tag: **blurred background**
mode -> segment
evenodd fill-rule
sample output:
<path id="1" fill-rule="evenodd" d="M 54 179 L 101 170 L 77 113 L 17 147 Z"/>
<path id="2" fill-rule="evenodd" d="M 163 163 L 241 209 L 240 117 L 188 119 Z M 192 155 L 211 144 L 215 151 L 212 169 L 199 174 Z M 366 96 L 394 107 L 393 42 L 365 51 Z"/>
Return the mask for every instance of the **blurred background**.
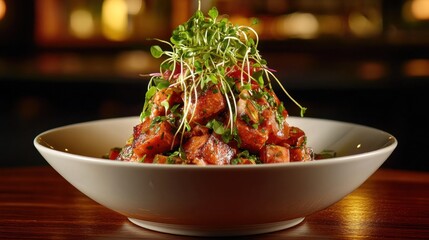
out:
<path id="1" fill-rule="evenodd" d="M 254 16 L 261 21 L 255 27 L 260 37 L 260 52 L 272 68 L 278 71 L 277 75 L 291 94 L 308 109 L 306 117 L 325 118 L 368 125 L 392 133 L 399 141 L 398 148 L 382 167 L 429 171 L 429 160 L 425 151 L 428 131 L 427 100 L 429 81 L 429 0 L 265 0 L 202 0 L 202 7 L 205 12 L 213 6 L 217 7 L 221 14 L 227 14 L 234 23 L 248 25 Z M 140 75 L 158 70 L 159 61 L 152 58 L 147 50 L 154 43 L 146 38 L 157 38 L 168 39 L 172 30 L 179 24 L 187 20 L 197 8 L 197 0 L 29 0 L 25 1 L 9 0 L 0 0 L 0 145 L 3 153 L 0 161 L 2 167 L 47 165 L 32 145 L 32 141 L 37 134 L 51 128 L 78 122 L 100 119 L 136 115 L 140 114 L 148 80 Z M 279 91 L 279 95 L 285 102 L 290 115 L 299 115 L 298 109 Z"/>

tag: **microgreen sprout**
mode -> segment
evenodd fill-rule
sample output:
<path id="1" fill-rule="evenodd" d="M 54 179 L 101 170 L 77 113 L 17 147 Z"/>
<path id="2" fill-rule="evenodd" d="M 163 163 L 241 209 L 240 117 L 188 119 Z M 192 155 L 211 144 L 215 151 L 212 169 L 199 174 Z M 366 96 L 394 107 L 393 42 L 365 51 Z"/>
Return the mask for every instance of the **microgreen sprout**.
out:
<path id="1" fill-rule="evenodd" d="M 237 99 L 239 93 L 235 89 L 236 80 L 229 76 L 234 72 L 239 72 L 239 83 L 244 89 L 254 84 L 272 89 L 271 84 L 271 79 L 275 80 L 286 94 L 301 110 L 302 117 L 306 109 L 293 99 L 283 86 L 272 70 L 267 67 L 266 62 L 259 53 L 258 48 L 259 38 L 257 32 L 251 27 L 234 25 L 225 17 L 219 15 L 218 10 L 214 7 L 208 11 L 208 16 L 205 16 L 201 10 L 201 1 L 198 1 L 198 9 L 189 20 L 176 28 L 173 32 L 169 42 L 161 39 L 153 39 L 168 46 L 171 50 L 164 50 L 160 45 L 155 45 L 150 48 L 151 55 L 156 58 L 165 58 L 160 65 L 160 73 L 152 75 L 146 95 L 146 100 L 141 117 L 143 119 L 150 114 L 150 101 L 158 88 L 173 87 L 178 89 L 182 92 L 183 104 L 182 115 L 178 125 L 175 137 L 189 130 L 194 114 L 194 109 L 200 93 L 216 85 L 223 94 L 226 100 L 229 115 L 228 122 L 225 127 L 231 135 L 234 134 L 234 124 L 237 117 Z M 214 131 L 225 132 L 224 127 L 216 126 Z M 165 109 L 169 107 L 167 103 L 163 103 Z M 251 21 L 256 24 L 256 20 Z"/>

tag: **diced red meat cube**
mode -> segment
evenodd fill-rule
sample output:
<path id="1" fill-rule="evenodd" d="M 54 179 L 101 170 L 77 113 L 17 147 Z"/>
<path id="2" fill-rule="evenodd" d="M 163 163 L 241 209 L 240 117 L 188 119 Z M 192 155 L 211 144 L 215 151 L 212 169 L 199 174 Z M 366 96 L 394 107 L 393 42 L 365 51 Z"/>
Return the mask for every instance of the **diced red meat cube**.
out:
<path id="1" fill-rule="evenodd" d="M 165 107 L 163 106 L 163 102 L 166 101 L 171 109 L 173 105 L 182 103 L 181 92 L 176 89 L 170 87 L 158 91 L 153 98 L 153 104 L 151 110 L 151 116 L 149 117 L 153 118 L 159 116 L 165 116 L 166 114 Z"/>
<path id="2" fill-rule="evenodd" d="M 229 164 L 235 154 L 235 150 L 212 134 L 211 135 L 205 134 L 207 135 L 195 136 L 189 139 L 184 145 L 184 149 L 188 160 L 195 164 L 207 164 L 222 165 Z"/>
<path id="3" fill-rule="evenodd" d="M 263 163 L 278 163 L 289 162 L 290 160 L 290 156 L 289 149 L 283 146 L 275 145 L 265 145 L 260 152 L 260 158 Z"/>
<path id="4" fill-rule="evenodd" d="M 116 160 L 124 161 L 137 162 L 152 163 L 154 157 L 146 155 L 142 156 L 138 156 L 133 150 L 133 148 L 131 144 L 126 144 L 122 149 Z"/>
<path id="5" fill-rule="evenodd" d="M 107 159 L 112 160 L 116 160 L 118 157 L 122 149 L 117 147 L 113 148 L 112 147 L 109 151 L 108 156 L 107 154 Z"/>
<path id="6" fill-rule="evenodd" d="M 147 119 L 142 123 L 138 125 L 134 128 L 134 136 L 133 147 L 134 153 L 140 157 L 142 157 L 145 155 L 153 156 L 159 153 L 162 153 L 170 150 L 172 147 L 177 146 L 178 142 L 174 138 L 174 130 L 172 126 L 166 121 L 162 121 L 158 123 L 151 123 L 151 120 Z"/>
<path id="7" fill-rule="evenodd" d="M 265 89 L 265 91 L 269 93 L 274 99 L 274 104 L 275 102 L 276 106 L 278 106 L 282 103 L 279 99 L 275 92 L 273 90 L 269 89 Z M 289 114 L 288 113 L 286 109 L 284 109 L 282 113 L 285 117 Z M 263 97 L 262 99 L 266 101 L 265 97 L 264 99 Z"/>
<path id="8" fill-rule="evenodd" d="M 239 99 L 237 103 L 237 110 L 238 116 L 242 117 L 242 116 L 246 115 L 252 124 L 259 123 L 259 112 L 254 103 L 248 99 Z"/>
<path id="9" fill-rule="evenodd" d="M 305 145 L 306 141 L 306 136 L 304 131 L 297 127 L 291 126 L 289 129 L 289 137 L 285 142 L 293 148 L 296 147 L 300 147 Z"/>
<path id="10" fill-rule="evenodd" d="M 264 119 L 264 121 L 262 125 L 264 129 L 268 132 L 268 137 L 267 144 L 275 144 L 279 145 L 283 142 L 287 140 L 289 137 L 289 126 L 285 119 L 281 125 L 277 122 L 274 110 L 270 109 L 267 109 L 263 111 L 262 115 Z"/>
<path id="11" fill-rule="evenodd" d="M 131 161 L 131 158 L 132 160 L 134 154 L 133 149 L 131 144 L 128 144 L 124 146 L 119 154 L 116 159 L 116 160 L 125 161 Z"/>
<path id="12" fill-rule="evenodd" d="M 247 82 L 253 74 L 255 72 L 260 70 L 260 67 L 254 67 L 254 62 L 250 63 L 250 67 L 249 69 L 247 64 L 243 65 L 240 63 L 237 65 L 232 66 L 234 67 L 228 68 L 227 67 L 226 75 L 234 79 L 239 81 L 243 80 L 243 81 Z"/>
<path id="13" fill-rule="evenodd" d="M 189 139 L 184 145 L 183 147 L 186 154 L 187 159 L 191 161 L 198 158 L 200 155 L 201 150 L 207 142 L 208 139 L 210 135 L 208 134 L 203 134 L 205 135 L 194 136 Z"/>
<path id="14" fill-rule="evenodd" d="M 248 150 L 255 153 L 259 151 L 264 145 L 268 138 L 268 133 L 262 129 L 258 129 L 248 125 L 246 122 L 240 119 L 237 119 L 236 123 L 238 135 L 241 141 L 241 143 L 240 147 Z"/>
<path id="15" fill-rule="evenodd" d="M 210 120 L 221 112 L 226 108 L 226 101 L 223 95 L 217 87 L 212 87 L 214 88 L 209 89 L 202 94 L 198 97 L 198 101 L 191 106 L 191 110 L 195 113 L 193 114 L 191 122 L 193 122 L 204 125 Z M 187 116 L 191 117 L 192 113 Z"/>
<path id="16" fill-rule="evenodd" d="M 153 162 L 154 163 L 164 164 L 168 162 L 168 157 L 160 154 L 156 154 L 158 155 L 155 155 Z"/>
<path id="17" fill-rule="evenodd" d="M 194 136 L 199 136 L 209 134 L 209 128 L 205 126 L 197 124 L 188 132 L 187 130 L 184 134 L 184 136 L 187 140 L 188 139 Z"/>
<path id="18" fill-rule="evenodd" d="M 290 153 L 290 161 L 293 162 L 306 161 L 311 159 L 311 156 L 308 155 L 307 148 L 303 147 L 299 147 L 295 148 L 291 148 L 289 149 Z"/>

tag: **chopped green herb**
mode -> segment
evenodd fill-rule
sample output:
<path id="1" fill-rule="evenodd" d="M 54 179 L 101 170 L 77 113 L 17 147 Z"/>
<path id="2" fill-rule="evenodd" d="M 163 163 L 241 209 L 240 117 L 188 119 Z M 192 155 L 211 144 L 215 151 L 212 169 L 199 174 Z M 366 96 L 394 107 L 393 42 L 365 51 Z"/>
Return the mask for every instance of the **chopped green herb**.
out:
<path id="1" fill-rule="evenodd" d="M 300 106 L 286 91 L 280 82 L 266 65 L 266 61 L 262 58 L 257 49 L 259 40 L 258 35 L 253 28 L 246 26 L 239 26 L 232 23 L 226 18 L 220 16 L 216 8 L 209 9 L 207 18 L 200 9 L 200 0 L 198 9 L 188 21 L 180 25 L 173 31 L 170 42 L 158 39 L 156 40 L 169 46 L 172 50 L 165 50 L 158 45 L 154 45 L 150 49 L 152 55 L 156 58 L 163 56 L 167 57 L 162 63 L 160 69 L 161 77 L 167 70 L 171 72 L 168 81 L 161 81 L 159 77 L 154 76 L 149 83 L 149 90 L 146 96 L 146 100 L 141 117 L 148 117 L 148 107 L 155 90 L 164 88 L 173 85 L 177 86 L 183 92 L 184 106 L 183 114 L 180 120 L 176 135 L 184 130 L 189 130 L 189 117 L 192 113 L 192 106 L 198 99 L 198 95 L 194 94 L 197 87 L 207 89 L 214 85 L 220 84 L 220 90 L 225 96 L 229 110 L 229 129 L 230 133 L 234 132 L 237 106 L 235 100 L 236 94 L 233 90 L 236 82 L 229 75 L 235 70 L 243 89 L 250 89 L 252 81 L 261 87 L 270 86 L 272 78 L 278 83 L 286 94 L 301 110 L 301 115 L 305 113 L 306 108 Z M 257 24 L 257 20 L 253 19 L 251 24 Z M 254 71 L 257 66 L 258 70 Z"/>

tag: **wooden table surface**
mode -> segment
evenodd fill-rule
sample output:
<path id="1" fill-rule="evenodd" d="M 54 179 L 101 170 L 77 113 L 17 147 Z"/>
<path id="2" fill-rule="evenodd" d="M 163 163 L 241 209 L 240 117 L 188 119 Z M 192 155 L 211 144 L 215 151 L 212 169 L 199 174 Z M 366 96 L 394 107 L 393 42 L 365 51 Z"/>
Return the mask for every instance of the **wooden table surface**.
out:
<path id="1" fill-rule="evenodd" d="M 123 216 L 98 204 L 81 193 L 68 183 L 50 167 L 44 167 L 6 168 L 0 169 L 0 239 L 180 239 L 198 239 L 193 237 L 177 236 L 147 230 L 134 225 Z M 414 172 L 380 169 L 359 188 L 339 202 L 326 209 L 307 217 L 301 224 L 286 230 L 265 234 L 244 237 L 238 239 L 289 239 L 293 238 L 312 239 L 429 239 L 429 172 Z"/>

